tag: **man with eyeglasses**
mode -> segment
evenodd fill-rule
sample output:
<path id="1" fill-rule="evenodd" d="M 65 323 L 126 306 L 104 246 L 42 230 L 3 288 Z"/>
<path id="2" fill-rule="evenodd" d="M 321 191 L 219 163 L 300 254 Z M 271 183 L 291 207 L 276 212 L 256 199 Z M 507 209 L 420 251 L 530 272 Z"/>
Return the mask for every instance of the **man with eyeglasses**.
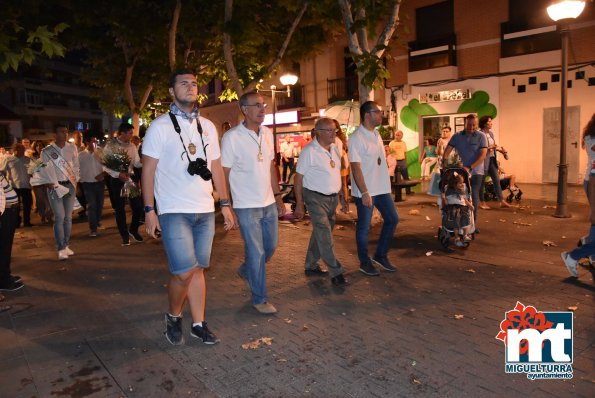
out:
<path id="1" fill-rule="evenodd" d="M 305 276 L 324 276 L 330 273 L 332 285 L 345 287 L 348 283 L 343 274 L 345 270 L 337 259 L 334 247 L 332 232 L 335 225 L 335 211 L 340 200 L 341 210 L 345 213 L 349 213 L 349 206 L 344 196 L 341 175 L 341 152 L 335 143 L 336 129 L 334 121 L 329 118 L 321 118 L 315 124 L 316 135 L 312 142 L 303 149 L 298 160 L 294 184 L 294 189 L 296 200 L 296 207 L 294 215 L 298 220 L 303 218 L 305 212 L 304 203 L 310 215 L 313 229 L 306 255 L 305 266 Z M 321 269 L 318 262 L 321 257 L 329 271 Z"/>
<path id="2" fill-rule="evenodd" d="M 374 264 L 389 272 L 395 272 L 396 268 L 390 261 L 387 256 L 392 238 L 396 229 L 399 218 L 393 201 L 391 197 L 391 184 L 382 139 L 375 129 L 382 121 L 382 112 L 379 105 L 372 101 L 367 101 L 360 106 L 360 116 L 361 124 L 351 136 L 348 142 L 349 158 L 351 165 L 351 180 L 352 194 L 357 208 L 358 218 L 356 230 L 356 240 L 361 272 L 369 276 L 378 276 L 379 274 Z M 384 221 L 374 257 L 370 258 L 368 254 L 368 238 L 374 206 L 378 209 Z"/>
<path id="3" fill-rule="evenodd" d="M 239 269 L 239 275 L 249 283 L 252 294 L 252 305 L 261 314 L 271 314 L 277 312 L 276 308 L 268 301 L 265 264 L 272 256 L 278 244 L 278 216 L 285 215 L 285 207 L 279 191 L 273 136 L 270 130 L 263 126 L 266 105 L 262 96 L 256 92 L 250 92 L 242 95 L 239 100 L 240 109 L 244 117 L 244 121 L 225 133 L 222 139 L 222 163 L 225 176 L 230 188 L 234 211 L 238 221 L 242 237 L 245 243 L 245 258 Z"/>

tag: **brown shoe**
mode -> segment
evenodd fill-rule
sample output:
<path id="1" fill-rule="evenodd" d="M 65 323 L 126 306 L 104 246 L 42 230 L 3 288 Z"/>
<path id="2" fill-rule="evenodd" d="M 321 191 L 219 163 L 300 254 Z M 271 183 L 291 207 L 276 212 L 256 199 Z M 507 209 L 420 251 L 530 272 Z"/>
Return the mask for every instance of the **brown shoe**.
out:
<path id="1" fill-rule="evenodd" d="M 254 304 L 253 306 L 259 313 L 264 314 L 273 314 L 277 312 L 276 308 L 271 304 L 269 303 L 264 303 L 260 304 Z"/>

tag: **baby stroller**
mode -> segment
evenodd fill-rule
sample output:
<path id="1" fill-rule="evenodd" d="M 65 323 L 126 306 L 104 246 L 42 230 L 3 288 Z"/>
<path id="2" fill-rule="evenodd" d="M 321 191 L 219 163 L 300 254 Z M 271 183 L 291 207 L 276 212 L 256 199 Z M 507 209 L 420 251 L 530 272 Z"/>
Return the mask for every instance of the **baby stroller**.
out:
<path id="1" fill-rule="evenodd" d="M 512 187 L 510 185 L 510 177 L 505 177 L 500 179 L 500 184 L 503 195 L 508 203 L 512 203 L 513 200 L 520 202 L 523 194 L 522 190 L 518 186 Z M 488 177 L 486 180 L 484 187 L 484 197 L 486 201 L 498 200 L 497 198 L 494 185 L 492 180 Z M 508 194 L 506 197 L 504 191 L 508 190 Z"/>
<path id="2" fill-rule="evenodd" d="M 456 235 L 464 235 L 463 228 L 461 228 L 462 219 L 461 214 L 462 214 L 461 205 L 457 204 L 450 204 L 443 200 L 442 195 L 438 200 L 442 218 L 442 224 L 438 229 L 437 235 L 440 242 L 444 249 L 450 252 L 454 251 L 450 246 L 450 239 Z M 441 177 L 439 186 L 442 193 L 446 193 L 447 187 L 447 183 L 452 175 L 458 175 L 463 177 L 464 182 L 466 189 L 465 195 L 468 201 L 471 201 L 471 192 L 470 175 L 463 167 L 449 167 L 441 170 Z M 465 226 L 468 225 L 468 230 L 467 232 L 471 239 L 474 239 L 475 228 L 473 217 L 473 209 L 465 208 L 469 210 L 464 212 Z M 462 240 L 459 246 L 466 248 L 470 245 L 470 241 Z"/>

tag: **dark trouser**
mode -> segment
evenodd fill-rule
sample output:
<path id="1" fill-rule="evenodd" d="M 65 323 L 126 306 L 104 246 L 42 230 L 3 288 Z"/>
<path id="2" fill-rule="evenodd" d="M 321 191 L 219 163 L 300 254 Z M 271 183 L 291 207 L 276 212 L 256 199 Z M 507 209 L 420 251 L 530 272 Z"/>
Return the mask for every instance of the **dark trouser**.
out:
<path id="1" fill-rule="evenodd" d="M 15 232 L 17 225 L 19 209 L 16 207 L 7 207 L 0 218 L 0 285 L 8 285 L 11 281 L 11 269 L 10 265 L 12 248 Z"/>
<path id="2" fill-rule="evenodd" d="M 478 209 L 480 200 L 480 192 L 485 176 L 481 175 L 473 174 L 471 177 L 471 191 L 472 201 L 474 208 L 474 220 L 477 220 Z"/>
<path id="3" fill-rule="evenodd" d="M 110 180 L 111 187 L 110 188 L 110 198 L 112 205 L 112 207 L 115 211 L 117 225 L 121 236 L 124 241 L 128 241 L 129 237 L 129 230 L 133 232 L 137 232 L 139 227 L 141 214 L 143 210 L 142 197 L 140 196 L 133 198 L 128 198 L 129 203 L 132 211 L 132 219 L 128 230 L 126 219 L 125 202 L 127 198 L 122 197 L 119 195 L 124 184 L 120 179 L 112 178 Z"/>
<path id="4" fill-rule="evenodd" d="M 353 197 L 357 208 L 358 218 L 356 228 L 356 241 L 358 253 L 358 257 L 361 264 L 369 261 L 368 247 L 369 235 L 374 206 L 378 209 L 383 219 L 383 224 L 375 253 L 375 257 L 386 257 L 399 221 L 399 217 L 394 203 L 389 193 L 372 196 L 372 207 L 368 207 L 364 206 L 361 198 Z"/>
<path id="5" fill-rule="evenodd" d="M 101 218 L 104 201 L 104 182 L 102 181 L 86 183 L 86 182 L 81 183 L 82 190 L 87 201 L 87 213 L 90 230 L 95 233 Z"/>
<path id="6" fill-rule="evenodd" d="M 22 208 L 23 216 L 23 224 L 27 225 L 31 224 L 30 219 L 31 210 L 33 201 L 32 196 L 32 192 L 30 188 L 15 188 L 15 190 L 19 199 L 20 204 Z M 20 225 L 21 219 L 20 214 L 18 217 L 18 221 L 17 225 Z"/>
<path id="7" fill-rule="evenodd" d="M 498 201 L 502 201 L 503 199 L 502 191 L 499 176 L 499 171 L 496 158 L 491 156 L 490 158 L 487 170 L 487 174 L 491 177 L 493 184 L 496 197 Z M 485 201 L 484 194 L 484 184 L 485 178 L 483 179 L 481 188 L 479 192 L 480 198 L 481 203 Z"/>
<path id="8" fill-rule="evenodd" d="M 42 185 L 32 187 L 34 191 L 36 202 L 37 212 L 43 221 L 51 221 L 52 215 L 53 214 L 50 206 L 46 187 Z"/>
<path id="9" fill-rule="evenodd" d="M 397 160 L 397 166 L 399 169 L 403 178 L 403 180 L 410 180 L 408 173 L 407 164 L 406 158 L 402 160 Z M 411 187 L 406 187 L 406 194 L 410 194 L 411 192 Z"/>
<path id="10" fill-rule="evenodd" d="M 285 182 L 288 175 L 287 170 L 289 169 L 290 174 L 293 168 L 294 162 L 294 158 L 288 158 L 288 160 L 282 159 L 283 167 L 282 176 L 282 180 Z"/>
<path id="11" fill-rule="evenodd" d="M 82 211 L 79 213 L 84 215 L 87 210 L 87 199 L 84 191 L 80 182 L 78 183 L 80 188 L 76 190 L 77 194 L 76 197 L 78 201 L 82 208 Z"/>

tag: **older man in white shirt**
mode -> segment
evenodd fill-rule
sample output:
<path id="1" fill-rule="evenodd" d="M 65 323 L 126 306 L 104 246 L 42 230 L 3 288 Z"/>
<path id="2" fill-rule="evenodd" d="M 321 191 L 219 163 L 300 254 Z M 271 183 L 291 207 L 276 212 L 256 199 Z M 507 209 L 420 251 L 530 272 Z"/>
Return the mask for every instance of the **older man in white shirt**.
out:
<path id="1" fill-rule="evenodd" d="M 344 214 L 349 211 L 349 206 L 344 196 L 341 175 L 341 153 L 335 142 L 336 127 L 334 121 L 329 118 L 320 118 L 315 125 L 316 136 L 310 144 L 304 147 L 298 160 L 294 185 L 296 200 L 296 209 L 294 214 L 297 219 L 303 218 L 305 205 L 311 217 L 313 229 L 308 248 L 305 263 L 305 276 L 322 276 L 330 273 L 332 284 L 336 286 L 344 286 L 348 283 L 344 277 L 345 270 L 336 258 L 332 233 L 335 223 L 335 211 L 340 200 Z M 330 271 L 322 270 L 317 262 L 321 257 Z"/>

